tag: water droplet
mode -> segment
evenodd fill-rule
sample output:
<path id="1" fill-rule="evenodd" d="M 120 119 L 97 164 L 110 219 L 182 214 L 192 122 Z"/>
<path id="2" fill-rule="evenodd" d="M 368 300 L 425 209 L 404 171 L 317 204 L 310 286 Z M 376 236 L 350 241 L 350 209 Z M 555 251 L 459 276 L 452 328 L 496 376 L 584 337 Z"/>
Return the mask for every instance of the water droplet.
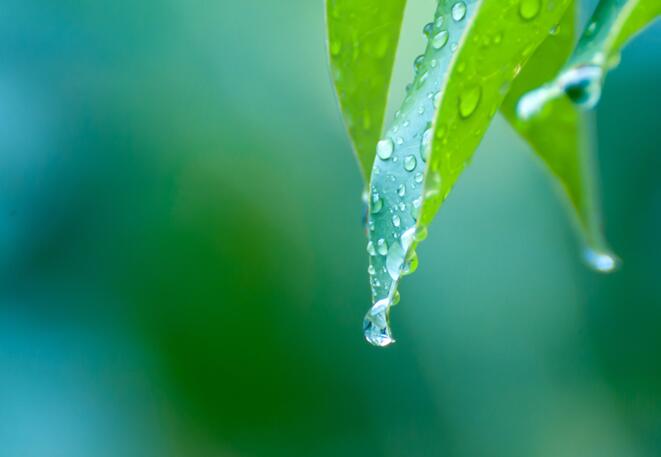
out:
<path id="1" fill-rule="evenodd" d="M 376 251 L 374 245 L 372 241 L 368 241 L 366 249 L 367 251 L 370 256 L 376 256 Z"/>
<path id="2" fill-rule="evenodd" d="M 388 273 L 392 279 L 396 281 L 400 278 L 401 274 L 401 269 L 404 263 L 405 257 L 405 251 L 402 246 L 401 243 L 396 241 L 390 247 L 387 254 L 386 261 L 386 268 Z"/>
<path id="3" fill-rule="evenodd" d="M 531 20 L 535 18 L 539 13 L 541 9 L 541 0 L 521 0 L 519 9 L 519 13 L 521 17 L 525 20 Z"/>
<path id="4" fill-rule="evenodd" d="M 401 221 L 399 216 L 395 214 L 395 215 L 392 216 L 392 222 L 393 226 L 398 227 L 401 225 Z"/>
<path id="5" fill-rule="evenodd" d="M 414 170 L 417 164 L 416 157 L 412 155 L 408 155 L 404 160 L 404 168 L 405 170 L 410 172 Z"/>
<path id="6" fill-rule="evenodd" d="M 388 247 L 387 243 L 385 239 L 382 238 L 377 241 L 377 250 L 378 254 L 383 256 L 387 255 L 388 251 Z"/>
<path id="7" fill-rule="evenodd" d="M 404 197 L 406 192 L 406 188 L 404 184 L 400 184 L 398 187 L 397 192 L 400 197 Z"/>
<path id="8" fill-rule="evenodd" d="M 427 238 L 428 234 L 428 230 L 426 226 L 419 226 L 416 230 L 415 237 L 415 241 L 420 242 L 424 241 Z"/>
<path id="9" fill-rule="evenodd" d="M 394 149 L 394 145 L 391 139 L 384 139 L 379 141 L 377 145 L 377 156 L 383 160 L 388 160 L 392 156 Z"/>
<path id="10" fill-rule="evenodd" d="M 417 254 L 415 250 L 411 250 L 411 251 L 402 270 L 402 275 L 409 275 L 413 273 L 417 270 L 419 261 Z"/>
<path id="11" fill-rule="evenodd" d="M 461 21 L 465 16 L 466 12 L 466 5 L 463 1 L 459 1 L 453 5 L 451 13 L 453 20 L 457 22 Z"/>
<path id="12" fill-rule="evenodd" d="M 363 330 L 365 339 L 374 346 L 385 347 L 395 342 L 393 338 L 389 323 L 389 312 L 391 304 L 388 298 L 376 302 L 366 314 L 363 323 Z"/>
<path id="13" fill-rule="evenodd" d="M 417 173 L 415 176 L 415 182 L 418 183 L 422 183 L 424 178 L 424 177 L 423 173 Z"/>
<path id="14" fill-rule="evenodd" d="M 584 252 L 584 258 L 590 267 L 599 272 L 604 273 L 609 273 L 615 271 L 619 267 L 620 263 L 619 259 L 612 253 L 590 249 L 586 249 Z"/>
<path id="15" fill-rule="evenodd" d="M 422 202 L 422 198 L 421 197 L 417 197 L 419 198 L 414 199 L 412 203 L 414 208 L 419 208 L 421 206 Z"/>
<path id="16" fill-rule="evenodd" d="M 414 69 L 416 72 L 419 71 L 420 68 L 424 60 L 424 55 L 419 55 L 414 61 Z"/>
<path id="17" fill-rule="evenodd" d="M 433 100 L 434 108 L 437 109 L 439 108 L 441 99 L 441 93 L 440 91 L 436 93 Z"/>
<path id="18" fill-rule="evenodd" d="M 427 37 L 430 37 L 433 32 L 434 23 L 428 23 L 424 26 L 423 30 L 423 34 Z"/>
<path id="19" fill-rule="evenodd" d="M 438 28 L 442 27 L 442 26 L 444 22 L 444 18 L 443 16 L 439 16 L 436 20 L 435 22 L 435 26 Z"/>
<path id="20" fill-rule="evenodd" d="M 452 43 L 451 47 L 451 51 L 454 52 L 457 50 L 458 46 L 459 45 L 455 42 L 456 43 Z"/>
<path id="21" fill-rule="evenodd" d="M 446 44 L 448 41 L 449 35 L 447 31 L 443 30 L 436 34 L 432 40 L 432 47 L 437 50 L 443 48 Z"/>
<path id="22" fill-rule="evenodd" d="M 406 204 L 403 202 L 399 202 L 398 206 L 399 210 L 403 212 L 404 211 L 406 210 Z"/>
<path id="23" fill-rule="evenodd" d="M 426 162 L 428 157 L 429 149 L 429 145 L 430 145 L 433 133 L 431 126 L 423 134 L 420 148 L 420 152 L 422 160 Z"/>
<path id="24" fill-rule="evenodd" d="M 372 198 L 371 212 L 372 214 L 376 214 L 380 212 L 383 206 L 383 202 L 378 193 L 373 193 Z"/>
<path id="25" fill-rule="evenodd" d="M 393 306 L 397 305 L 400 301 L 401 297 L 399 291 L 396 290 L 393 296 L 392 305 Z"/>
<path id="26" fill-rule="evenodd" d="M 594 21 L 587 26 L 585 34 L 588 36 L 589 36 L 593 35 L 596 30 L 597 26 L 597 23 Z"/>
<path id="27" fill-rule="evenodd" d="M 402 137 L 398 137 L 396 140 L 396 142 L 398 145 L 402 145 L 404 141 Z"/>
<path id="28" fill-rule="evenodd" d="M 598 102 L 601 95 L 601 83 L 603 72 L 601 67 L 594 65 L 586 65 L 570 69 L 562 74 L 558 80 L 559 84 L 570 99 L 577 105 L 585 109 L 592 109 Z"/>
<path id="29" fill-rule="evenodd" d="M 342 43 L 338 40 L 332 40 L 330 44 L 330 51 L 332 56 L 336 56 L 340 54 L 342 46 Z"/>
<path id="30" fill-rule="evenodd" d="M 459 113 L 462 118 L 467 118 L 471 116 L 475 111 L 479 104 L 481 97 L 481 86 L 473 86 L 463 91 L 459 98 Z"/>
<path id="31" fill-rule="evenodd" d="M 376 273 L 375 267 L 371 264 L 368 267 L 368 273 L 370 276 L 374 276 Z"/>

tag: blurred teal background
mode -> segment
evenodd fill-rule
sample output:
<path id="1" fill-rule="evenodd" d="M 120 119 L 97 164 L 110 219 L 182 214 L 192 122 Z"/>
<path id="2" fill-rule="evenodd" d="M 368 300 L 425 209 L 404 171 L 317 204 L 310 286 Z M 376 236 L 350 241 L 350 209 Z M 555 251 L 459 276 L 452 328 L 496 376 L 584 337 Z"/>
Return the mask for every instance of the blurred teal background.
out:
<path id="1" fill-rule="evenodd" d="M 498 118 L 419 250 L 422 267 L 402 285 L 402 304 L 392 311 L 397 344 L 386 351 L 370 347 L 361 338 L 361 319 L 369 304 L 359 174 L 334 100 L 325 59 L 323 1 L 61 1 L 5 0 L 0 8 L 0 456 L 394 456 L 649 457 L 661 455 L 661 227 L 661 116 L 661 27 L 658 23 L 625 50 L 621 65 L 609 77 L 598 113 L 600 170 L 607 236 L 625 264 L 617 274 L 601 277 L 581 265 L 575 235 L 546 173 L 505 122 Z M 422 38 L 419 30 L 434 2 L 417 0 L 408 11 L 396 82 L 400 96 Z"/>

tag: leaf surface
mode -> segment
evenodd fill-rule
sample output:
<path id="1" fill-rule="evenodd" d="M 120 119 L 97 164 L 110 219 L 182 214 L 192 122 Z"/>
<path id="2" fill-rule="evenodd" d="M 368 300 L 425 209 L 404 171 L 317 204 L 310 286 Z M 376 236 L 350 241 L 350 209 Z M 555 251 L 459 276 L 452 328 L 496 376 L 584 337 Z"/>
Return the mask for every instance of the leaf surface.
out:
<path id="1" fill-rule="evenodd" d="M 553 80 L 526 94 L 519 102 L 518 111 L 519 116 L 525 119 L 534 115 L 548 102 L 566 94 L 571 101 L 583 109 L 590 109 L 597 105 L 600 98 L 604 80 L 608 71 L 619 63 L 621 48 L 661 14 L 661 0 L 600 0 L 569 61 Z"/>
<path id="2" fill-rule="evenodd" d="M 603 237 L 598 196 L 592 163 L 592 150 L 584 117 L 566 97 L 557 98 L 549 102 L 543 110 L 525 120 L 518 117 L 516 111 L 518 101 L 526 93 L 552 79 L 563 66 L 573 50 L 575 31 L 576 6 L 572 5 L 567 11 L 562 21 L 538 49 L 513 83 L 501 109 L 505 117 L 530 146 L 546 166 L 568 200 L 570 208 L 586 246 L 585 257 L 592 267 L 604 272 L 612 270 L 617 264 L 616 258 L 610 251 Z"/>
<path id="3" fill-rule="evenodd" d="M 326 0 L 326 13 L 328 40 L 327 47 L 330 59 L 332 76 L 345 123 L 364 179 L 367 183 L 374 159 L 375 146 L 382 132 L 389 88 L 406 0 Z"/>
<path id="4" fill-rule="evenodd" d="M 472 156 L 515 78 L 549 32 L 562 18 L 571 0 L 489 0 L 455 1 L 440 0 L 432 25 L 425 26 L 429 39 L 425 53 L 419 62 L 419 69 L 398 114 L 377 145 L 377 156 L 371 173 L 369 228 L 370 279 L 374 306 L 367 313 L 364 323 L 365 338 L 373 344 L 384 346 L 394 341 L 388 324 L 390 307 L 398 300 L 397 287 L 402 276 L 413 271 L 417 264 L 415 247 L 425 237 L 428 226 Z"/>

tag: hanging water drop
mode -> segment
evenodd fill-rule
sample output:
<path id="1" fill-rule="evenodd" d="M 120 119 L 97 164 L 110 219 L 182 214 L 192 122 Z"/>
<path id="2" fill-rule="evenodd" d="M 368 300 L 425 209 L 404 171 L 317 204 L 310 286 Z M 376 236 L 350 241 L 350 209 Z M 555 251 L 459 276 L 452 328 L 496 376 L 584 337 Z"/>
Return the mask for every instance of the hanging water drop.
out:
<path id="1" fill-rule="evenodd" d="M 366 314 L 363 323 L 363 330 L 365 339 L 374 346 L 385 347 L 395 342 L 393 338 L 389 323 L 389 310 L 392 303 L 387 299 L 383 299 L 375 303 Z"/>
<path id="2" fill-rule="evenodd" d="M 584 65 L 569 70 L 563 73 L 558 80 L 559 84 L 567 95 L 575 104 L 584 109 L 592 109 L 598 102 L 601 95 L 601 83 L 603 75 L 603 71 L 601 67 L 596 65 Z"/>
<path id="3" fill-rule="evenodd" d="M 391 139 L 383 139 L 377 143 L 377 154 L 380 159 L 384 160 L 388 160 L 392 156 L 394 149 L 394 145 Z"/>
<path id="4" fill-rule="evenodd" d="M 451 13 L 453 20 L 457 22 L 461 21 L 465 16 L 466 12 L 466 5 L 463 1 L 459 1 L 453 5 Z"/>
<path id="5" fill-rule="evenodd" d="M 615 271 L 619 266 L 620 262 L 618 258 L 611 253 L 603 251 L 599 251 L 591 249 L 586 249 L 584 252 L 584 258 L 588 265 L 595 270 L 602 273 L 609 273 Z"/>

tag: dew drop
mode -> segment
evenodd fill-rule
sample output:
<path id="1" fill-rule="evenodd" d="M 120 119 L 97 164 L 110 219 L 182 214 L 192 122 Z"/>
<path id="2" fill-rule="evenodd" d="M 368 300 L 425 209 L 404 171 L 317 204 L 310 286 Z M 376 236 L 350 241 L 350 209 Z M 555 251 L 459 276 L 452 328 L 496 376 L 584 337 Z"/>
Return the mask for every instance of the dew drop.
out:
<path id="1" fill-rule="evenodd" d="M 420 68 L 424 60 L 424 55 L 419 55 L 414 61 L 414 69 L 416 72 L 419 71 Z"/>
<path id="2" fill-rule="evenodd" d="M 394 227 L 400 227 L 401 223 L 400 217 L 396 214 L 392 216 L 392 223 Z"/>
<path id="3" fill-rule="evenodd" d="M 417 163 L 415 156 L 411 155 L 408 155 L 404 160 L 404 169 L 409 172 L 413 171 L 416 167 Z"/>
<path id="4" fill-rule="evenodd" d="M 531 20 L 535 18 L 539 13 L 541 9 L 541 0 L 521 0 L 519 9 L 519 13 L 521 17 L 525 20 Z"/>
<path id="5" fill-rule="evenodd" d="M 400 184 L 398 187 L 397 192 L 400 197 L 404 197 L 406 192 L 406 188 L 404 184 Z"/>
<path id="6" fill-rule="evenodd" d="M 559 84 L 570 99 L 578 106 L 585 109 L 592 109 L 598 102 L 601 95 L 601 82 L 603 74 L 602 68 L 596 65 L 586 65 L 570 69 L 561 75 L 559 79 Z"/>
<path id="7" fill-rule="evenodd" d="M 374 266 L 371 263 L 368 267 L 368 273 L 370 276 L 374 276 L 376 274 L 376 270 Z"/>
<path id="8" fill-rule="evenodd" d="M 423 34 L 428 37 L 430 37 L 433 32 L 434 23 L 428 23 L 424 26 L 423 30 Z"/>
<path id="9" fill-rule="evenodd" d="M 372 198 L 371 212 L 372 214 L 376 214 L 380 212 L 383 206 L 383 202 L 378 193 L 373 193 Z"/>
<path id="10" fill-rule="evenodd" d="M 337 40 L 333 40 L 330 44 L 330 51 L 332 56 L 336 56 L 340 54 L 342 46 L 341 42 Z"/>
<path id="11" fill-rule="evenodd" d="M 443 48 L 446 44 L 448 41 L 449 36 L 448 32 L 449 31 L 443 30 L 436 34 L 432 40 L 432 47 L 437 50 Z"/>
<path id="12" fill-rule="evenodd" d="M 423 161 L 426 163 L 429 151 L 429 147 L 432 137 L 433 133 L 432 128 L 428 128 L 423 134 L 420 149 L 420 154 Z"/>
<path id="13" fill-rule="evenodd" d="M 377 145 L 377 156 L 383 160 L 388 160 L 392 156 L 394 149 L 394 145 L 391 139 L 384 139 L 379 141 Z"/>
<path id="14" fill-rule="evenodd" d="M 376 251 L 374 245 L 372 241 L 368 241 L 366 249 L 367 251 L 370 256 L 376 256 Z"/>
<path id="15" fill-rule="evenodd" d="M 379 255 L 383 256 L 387 255 L 388 251 L 388 247 L 387 243 L 385 239 L 382 238 L 377 241 L 377 251 Z"/>
<path id="16" fill-rule="evenodd" d="M 482 90 L 480 86 L 474 86 L 467 89 L 460 95 L 459 100 L 459 113 L 462 118 L 467 118 L 471 116 L 475 111 L 479 104 L 481 97 Z"/>
<path id="17" fill-rule="evenodd" d="M 609 273 L 614 271 L 619 267 L 620 263 L 619 259 L 611 253 L 603 251 L 599 251 L 591 249 L 586 249 L 584 252 L 584 258 L 588 265 L 595 270 L 601 273 Z"/>
<path id="18" fill-rule="evenodd" d="M 423 182 L 424 177 L 423 173 L 417 173 L 415 176 L 415 182 L 419 184 Z"/>
<path id="19" fill-rule="evenodd" d="M 395 342 L 389 324 L 389 311 L 391 304 L 390 300 L 386 298 L 375 303 L 366 314 L 363 323 L 363 331 L 365 339 L 374 346 L 385 347 Z"/>
<path id="20" fill-rule="evenodd" d="M 401 269 L 404 263 L 405 257 L 405 252 L 403 248 L 401 243 L 396 241 L 390 247 L 387 254 L 386 261 L 386 268 L 388 273 L 392 279 L 396 281 L 400 278 L 401 274 Z"/>
<path id="21" fill-rule="evenodd" d="M 466 5 L 463 1 L 459 1 L 453 5 L 451 13 L 453 20 L 457 22 L 461 21 L 465 16 L 466 14 Z"/>

